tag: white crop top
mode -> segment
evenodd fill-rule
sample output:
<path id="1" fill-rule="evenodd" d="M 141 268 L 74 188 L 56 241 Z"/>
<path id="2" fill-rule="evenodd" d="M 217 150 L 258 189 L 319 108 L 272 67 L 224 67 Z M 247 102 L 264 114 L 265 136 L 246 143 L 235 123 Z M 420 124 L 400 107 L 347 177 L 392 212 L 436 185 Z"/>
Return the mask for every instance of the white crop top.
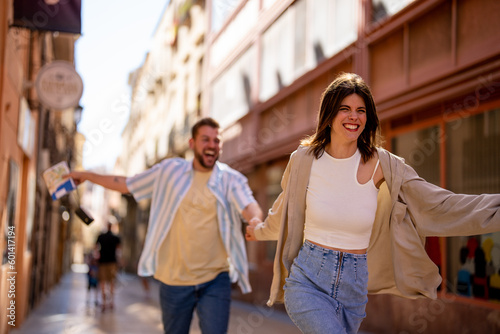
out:
<path id="1" fill-rule="evenodd" d="M 320 158 L 313 160 L 306 196 L 305 227 L 304 235 L 306 239 L 330 247 L 352 250 L 359 249 L 364 249 L 368 247 L 377 207 L 377 200 L 378 190 L 373 181 L 373 177 L 378 166 L 378 161 L 371 179 L 366 184 L 358 184 L 357 173 L 361 158 L 359 150 L 352 156 L 345 159 L 337 159 L 324 152 Z"/>

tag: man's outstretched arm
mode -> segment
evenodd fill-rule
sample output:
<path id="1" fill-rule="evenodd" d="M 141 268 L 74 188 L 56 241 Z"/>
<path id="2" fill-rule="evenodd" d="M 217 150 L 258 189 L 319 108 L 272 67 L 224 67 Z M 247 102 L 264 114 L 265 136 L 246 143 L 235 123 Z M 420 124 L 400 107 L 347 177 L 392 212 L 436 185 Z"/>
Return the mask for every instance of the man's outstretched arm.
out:
<path id="1" fill-rule="evenodd" d="M 130 192 L 126 184 L 126 177 L 122 176 L 110 175 L 104 175 L 86 171 L 73 171 L 68 174 L 64 177 L 71 177 L 74 181 L 77 186 L 85 181 L 89 181 L 104 187 L 108 189 L 117 191 L 126 194 Z"/>
<path id="2" fill-rule="evenodd" d="M 263 217 L 263 213 L 260 207 L 257 202 L 253 202 L 248 205 L 245 208 L 242 212 L 242 215 L 244 219 L 248 222 L 255 218 L 256 218 L 261 221 L 262 221 Z"/>

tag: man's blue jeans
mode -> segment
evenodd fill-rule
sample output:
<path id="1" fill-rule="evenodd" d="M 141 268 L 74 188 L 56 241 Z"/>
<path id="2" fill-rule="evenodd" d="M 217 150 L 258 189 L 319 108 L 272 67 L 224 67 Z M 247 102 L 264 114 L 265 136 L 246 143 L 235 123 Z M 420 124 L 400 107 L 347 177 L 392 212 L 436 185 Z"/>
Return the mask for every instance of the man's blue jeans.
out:
<path id="1" fill-rule="evenodd" d="M 172 286 L 160 282 L 160 300 L 162 311 L 162 317 L 165 334 L 188 334 L 195 308 L 199 319 L 200 328 L 203 334 L 222 334 L 227 333 L 229 318 L 231 295 L 231 285 L 229 275 L 226 271 L 218 275 L 214 280 L 199 285 L 191 286 Z"/>

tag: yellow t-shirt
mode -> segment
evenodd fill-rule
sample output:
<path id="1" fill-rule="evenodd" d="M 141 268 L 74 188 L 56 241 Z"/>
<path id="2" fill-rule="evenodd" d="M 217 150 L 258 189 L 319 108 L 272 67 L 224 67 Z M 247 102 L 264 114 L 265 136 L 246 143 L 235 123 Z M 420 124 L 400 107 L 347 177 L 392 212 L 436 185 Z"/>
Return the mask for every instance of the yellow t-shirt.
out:
<path id="1" fill-rule="evenodd" d="M 158 268 L 155 274 L 155 278 L 168 285 L 195 285 L 207 282 L 215 278 L 219 273 L 229 270 L 227 255 L 219 230 L 216 207 L 216 198 L 208 188 L 207 184 L 212 172 L 202 172 L 194 171 L 193 182 L 185 197 L 181 202 L 170 229 L 158 252 Z"/>

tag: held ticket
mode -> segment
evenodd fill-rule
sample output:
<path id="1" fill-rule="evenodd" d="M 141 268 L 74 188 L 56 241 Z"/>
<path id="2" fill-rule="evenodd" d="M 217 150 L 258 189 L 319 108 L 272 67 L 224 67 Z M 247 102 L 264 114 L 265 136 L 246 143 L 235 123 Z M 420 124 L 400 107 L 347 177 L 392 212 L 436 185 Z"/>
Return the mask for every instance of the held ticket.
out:
<path id="1" fill-rule="evenodd" d="M 67 194 L 76 188 L 74 181 L 70 178 L 63 178 L 63 174 L 64 175 L 69 173 L 69 168 L 66 162 L 62 161 L 43 172 L 43 177 L 53 200 L 56 200 Z"/>

